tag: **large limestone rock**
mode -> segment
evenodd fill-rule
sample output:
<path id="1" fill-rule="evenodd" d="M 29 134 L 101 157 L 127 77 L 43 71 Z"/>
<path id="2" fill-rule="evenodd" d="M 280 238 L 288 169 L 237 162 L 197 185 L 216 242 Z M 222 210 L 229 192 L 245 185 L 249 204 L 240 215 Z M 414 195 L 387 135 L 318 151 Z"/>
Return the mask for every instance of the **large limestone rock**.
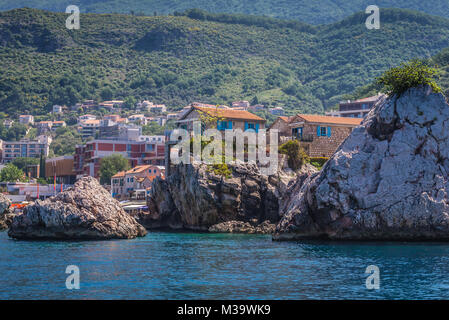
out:
<path id="1" fill-rule="evenodd" d="M 146 235 L 146 230 L 122 209 L 117 201 L 92 177 L 86 177 L 77 181 L 74 187 L 43 201 L 38 200 L 32 205 L 26 207 L 23 214 L 15 217 L 8 233 L 10 237 L 21 239 L 111 239 L 116 238 L 120 239 L 133 238 Z"/>
<path id="2" fill-rule="evenodd" d="M 449 186 L 448 182 L 449 166 L 449 107 L 443 95 L 432 93 L 430 87 L 410 89 L 400 97 L 386 98 L 378 103 L 359 127 L 355 129 L 328 162 L 320 173 L 312 175 L 302 186 L 297 187 L 283 208 L 284 216 L 276 228 L 274 239 L 294 239 L 313 238 L 381 240 L 449 240 Z"/>
<path id="3" fill-rule="evenodd" d="M 229 166 L 233 176 L 225 178 L 216 174 L 206 164 L 192 165 L 177 165 L 172 170 L 172 174 L 165 180 L 155 178 L 148 203 L 149 214 L 142 215 L 139 220 L 146 228 L 163 228 L 201 230 L 206 231 L 211 227 L 217 224 L 221 224 L 209 230 L 216 232 L 238 232 L 235 230 L 269 230 L 264 227 L 257 229 L 257 225 L 267 221 L 267 223 L 276 223 L 280 220 L 279 211 L 279 206 L 288 188 L 296 180 L 296 174 L 292 172 L 288 174 L 280 171 L 278 175 L 266 176 L 262 175 L 256 165 L 244 163 Z M 244 228 L 237 227 L 239 221 L 246 222 L 253 221 Z M 304 172 L 313 170 L 308 165 Z M 222 224 L 231 220 L 233 223 Z"/>
<path id="4" fill-rule="evenodd" d="M 9 222 L 10 222 L 8 218 L 9 210 L 11 203 L 10 199 L 8 198 L 4 195 L 0 193 L 0 231 L 8 228 Z"/>

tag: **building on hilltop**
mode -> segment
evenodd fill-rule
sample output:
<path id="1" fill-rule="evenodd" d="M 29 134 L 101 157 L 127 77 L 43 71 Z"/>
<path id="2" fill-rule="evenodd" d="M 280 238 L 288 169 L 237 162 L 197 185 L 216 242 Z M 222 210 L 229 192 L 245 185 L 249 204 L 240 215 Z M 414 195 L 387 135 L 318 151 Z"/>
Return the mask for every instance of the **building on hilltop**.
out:
<path id="1" fill-rule="evenodd" d="M 374 96 L 353 101 L 340 102 L 338 111 L 332 111 L 326 112 L 326 116 L 345 117 L 360 118 L 364 118 L 366 115 L 377 102 L 386 95 L 381 94 L 377 94 L 379 95 Z"/>
<path id="2" fill-rule="evenodd" d="M 9 119 L 5 119 L 3 122 L 3 126 L 8 129 L 12 127 L 14 123 L 14 120 Z"/>
<path id="3" fill-rule="evenodd" d="M 100 126 L 100 120 L 95 120 L 97 119 L 93 120 L 85 120 L 80 123 L 80 132 L 83 139 L 85 139 L 89 137 L 95 137 L 96 132 L 99 130 Z"/>
<path id="4" fill-rule="evenodd" d="M 65 121 L 53 121 L 51 130 L 56 131 L 58 128 L 65 127 L 67 126 Z"/>
<path id="5" fill-rule="evenodd" d="M 19 123 L 26 125 L 33 125 L 34 123 L 34 116 L 32 115 L 20 115 L 19 118 Z"/>

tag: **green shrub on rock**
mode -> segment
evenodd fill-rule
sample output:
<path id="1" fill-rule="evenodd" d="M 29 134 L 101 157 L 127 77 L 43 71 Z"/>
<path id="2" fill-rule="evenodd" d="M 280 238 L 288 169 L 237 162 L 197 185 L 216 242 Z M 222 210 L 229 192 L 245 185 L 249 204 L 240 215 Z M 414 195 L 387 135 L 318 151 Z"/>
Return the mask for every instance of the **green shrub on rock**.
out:
<path id="1" fill-rule="evenodd" d="M 386 93 L 390 95 L 395 94 L 400 95 L 410 88 L 428 85 L 433 89 L 433 92 L 437 93 L 441 92 L 441 88 L 436 83 L 434 79 L 437 74 L 437 69 L 430 66 L 423 61 L 418 59 L 414 59 L 407 63 L 403 63 L 398 67 L 394 67 L 387 71 L 377 79 L 377 83 L 383 86 Z"/>
<path id="2" fill-rule="evenodd" d="M 289 167 L 294 170 L 300 169 L 303 165 L 309 161 L 309 157 L 308 156 L 297 140 L 291 140 L 279 146 L 279 153 L 287 155 L 287 159 Z"/>

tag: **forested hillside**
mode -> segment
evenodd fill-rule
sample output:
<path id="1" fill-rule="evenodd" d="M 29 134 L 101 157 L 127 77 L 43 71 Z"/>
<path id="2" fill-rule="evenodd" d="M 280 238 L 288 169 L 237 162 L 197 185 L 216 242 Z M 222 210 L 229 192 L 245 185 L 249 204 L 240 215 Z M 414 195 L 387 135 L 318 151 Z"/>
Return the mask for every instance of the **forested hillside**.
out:
<path id="1" fill-rule="evenodd" d="M 430 57 L 449 46 L 449 20 L 410 11 L 397 9 L 383 10 L 381 30 L 367 30 L 364 23 L 367 16 L 363 13 L 358 13 L 332 25 L 314 27 L 309 25 L 253 16 L 199 14 L 196 9 L 185 16 L 140 17 L 125 15 L 109 15 L 85 14 L 81 16 L 81 30 L 69 30 L 64 27 L 67 14 L 47 12 L 33 9 L 20 9 L 0 13 L 0 110 L 10 114 L 28 111 L 46 114 L 53 104 L 72 104 L 82 99 L 145 98 L 179 109 L 191 101 L 228 104 L 235 99 L 249 99 L 274 106 L 283 104 L 289 112 L 322 112 L 356 88 L 369 83 L 384 70 L 414 57 Z"/>
<path id="2" fill-rule="evenodd" d="M 79 5 L 81 12 L 106 13 L 144 14 L 149 15 L 160 14 L 164 15 L 193 8 L 198 8 L 217 13 L 236 13 L 257 15 L 296 20 L 313 24 L 326 24 L 338 21 L 358 11 L 364 11 L 367 6 L 374 4 L 382 8 L 400 8 L 418 10 L 422 12 L 445 17 L 449 17 L 449 0 L 378 0 L 374 2 L 370 0 L 255 0 L 248 1 L 236 0 L 107 0 L 74 0 L 69 3 L 64 0 L 0 0 L 0 10 L 7 10 L 26 7 L 65 12 L 65 8 L 70 4 Z"/>

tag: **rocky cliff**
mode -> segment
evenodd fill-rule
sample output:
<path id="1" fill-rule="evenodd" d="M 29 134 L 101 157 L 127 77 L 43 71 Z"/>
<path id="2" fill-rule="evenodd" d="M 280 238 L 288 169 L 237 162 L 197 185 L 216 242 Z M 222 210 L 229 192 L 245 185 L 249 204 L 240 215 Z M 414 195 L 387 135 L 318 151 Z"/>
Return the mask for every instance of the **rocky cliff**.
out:
<path id="1" fill-rule="evenodd" d="M 8 218 L 9 214 L 9 208 L 11 204 L 11 201 L 4 195 L 0 193 L 0 231 L 3 230 L 7 229 L 10 223 L 10 219 Z"/>
<path id="2" fill-rule="evenodd" d="M 283 209 L 284 216 L 276 228 L 274 240 L 313 238 L 380 240 L 449 240 L 449 185 L 448 181 L 449 167 L 449 106 L 444 95 L 432 93 L 430 87 L 410 89 L 399 97 L 395 96 L 382 100 L 373 108 L 359 127 L 355 129 L 328 162 L 321 172 L 313 175 L 301 186 L 295 190 Z"/>
<path id="3" fill-rule="evenodd" d="M 211 167 L 205 164 L 195 165 L 177 165 L 172 169 L 172 173 L 166 180 L 158 179 L 154 181 L 148 204 L 150 214 L 140 216 L 139 221 L 148 228 L 164 228 L 201 230 L 215 232 L 245 232 L 264 233 L 274 230 L 269 225 L 280 221 L 279 206 L 288 188 L 296 180 L 296 174 L 281 172 L 277 175 L 267 176 L 262 175 L 256 165 L 245 163 L 229 166 L 232 173 L 230 177 L 224 177 L 215 173 Z M 308 166 L 303 169 L 303 174 L 308 174 L 315 170 Z M 249 222 L 246 224 L 241 224 L 237 222 Z"/>
<path id="4" fill-rule="evenodd" d="M 38 200 L 32 205 L 26 207 L 22 215 L 14 217 L 8 236 L 19 239 L 92 239 L 133 238 L 146 235 L 146 230 L 122 209 L 119 203 L 92 177 L 86 177 L 77 181 L 74 186 L 59 194 L 43 201 Z"/>

